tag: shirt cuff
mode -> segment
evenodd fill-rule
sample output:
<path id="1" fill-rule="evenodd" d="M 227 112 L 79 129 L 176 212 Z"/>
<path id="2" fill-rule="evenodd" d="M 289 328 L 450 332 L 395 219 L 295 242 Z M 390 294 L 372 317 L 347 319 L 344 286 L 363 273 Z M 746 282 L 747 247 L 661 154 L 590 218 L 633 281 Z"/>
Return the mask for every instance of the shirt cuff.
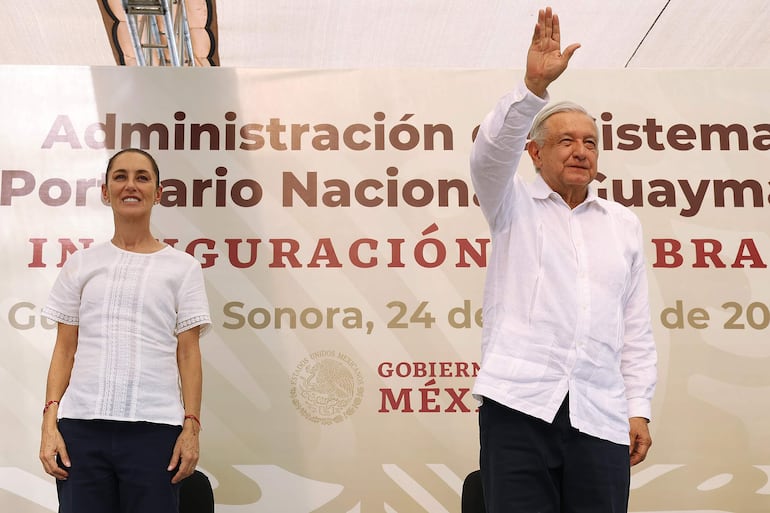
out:
<path id="1" fill-rule="evenodd" d="M 651 420 L 651 404 L 650 400 L 642 398 L 636 398 L 632 399 L 628 399 L 628 417 L 642 417 Z"/>
<path id="2" fill-rule="evenodd" d="M 529 91 L 523 81 L 522 81 L 517 84 L 515 88 L 503 97 L 503 102 L 510 106 L 509 111 L 516 105 L 517 110 L 522 113 L 527 114 L 533 117 L 550 101 L 550 97 L 547 91 L 544 99 Z"/>

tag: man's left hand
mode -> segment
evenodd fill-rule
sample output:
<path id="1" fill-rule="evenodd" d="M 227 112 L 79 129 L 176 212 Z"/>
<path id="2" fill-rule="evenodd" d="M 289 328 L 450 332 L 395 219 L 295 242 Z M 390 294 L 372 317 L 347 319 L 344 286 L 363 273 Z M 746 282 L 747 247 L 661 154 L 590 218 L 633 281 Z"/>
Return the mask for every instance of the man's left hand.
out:
<path id="1" fill-rule="evenodd" d="M 629 449 L 630 461 L 630 465 L 633 466 L 645 460 L 647 454 L 652 444 L 652 440 L 648 428 L 648 419 L 641 417 L 633 417 L 629 419 L 630 427 L 630 445 Z"/>

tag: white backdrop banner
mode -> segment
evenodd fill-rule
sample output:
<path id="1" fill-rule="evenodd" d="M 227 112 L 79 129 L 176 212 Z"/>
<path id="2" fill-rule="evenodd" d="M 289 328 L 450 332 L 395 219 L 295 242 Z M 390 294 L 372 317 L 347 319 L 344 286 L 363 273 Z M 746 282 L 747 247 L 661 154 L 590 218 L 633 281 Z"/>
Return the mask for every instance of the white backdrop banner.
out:
<path id="1" fill-rule="evenodd" d="M 218 512 L 459 512 L 462 478 L 478 466 L 477 406 L 469 391 L 478 368 L 482 286 L 490 248 L 489 235 L 469 182 L 468 158 L 475 127 L 500 96 L 522 77 L 520 71 L 268 71 L 244 69 L 192 69 L 49 67 L 1 67 L 0 140 L 0 372 L 2 424 L 0 443 L 0 510 L 27 513 L 56 511 L 55 485 L 37 461 L 41 407 L 55 329 L 39 312 L 62 264 L 71 253 L 112 236 L 112 217 L 98 195 L 107 159 L 115 150 L 132 145 L 149 150 L 159 161 L 164 197 L 152 216 L 155 236 L 201 260 L 210 298 L 215 329 L 203 339 L 204 391 L 201 467 L 213 481 Z M 601 135 L 599 193 L 633 208 L 644 224 L 654 327 L 660 356 L 660 375 L 651 428 L 655 444 L 647 461 L 633 469 L 630 512 L 770 512 L 770 346 L 766 337 L 770 320 L 770 242 L 766 211 L 770 195 L 770 108 L 766 99 L 769 70 L 687 71 L 570 71 L 551 89 L 551 98 L 577 100 L 596 116 Z M 522 161 L 521 172 L 532 176 L 531 163 Z"/>

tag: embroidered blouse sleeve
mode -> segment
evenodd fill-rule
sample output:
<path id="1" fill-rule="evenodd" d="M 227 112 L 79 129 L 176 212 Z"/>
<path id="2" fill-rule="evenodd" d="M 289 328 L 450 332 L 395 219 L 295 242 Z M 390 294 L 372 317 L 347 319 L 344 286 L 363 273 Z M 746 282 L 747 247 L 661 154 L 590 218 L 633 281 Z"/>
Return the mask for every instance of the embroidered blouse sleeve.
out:
<path id="1" fill-rule="evenodd" d="M 61 270 L 52 288 L 47 301 L 41 313 L 45 317 L 57 322 L 70 325 L 79 325 L 79 315 L 81 299 L 80 267 L 81 259 L 79 254 L 75 253 L 68 258 Z"/>
<path id="2" fill-rule="evenodd" d="M 198 261 L 194 259 L 188 272 L 180 285 L 178 293 L 178 305 L 176 329 L 176 334 L 188 330 L 200 325 L 200 336 L 203 336 L 211 328 L 211 320 L 208 301 L 202 269 Z"/>

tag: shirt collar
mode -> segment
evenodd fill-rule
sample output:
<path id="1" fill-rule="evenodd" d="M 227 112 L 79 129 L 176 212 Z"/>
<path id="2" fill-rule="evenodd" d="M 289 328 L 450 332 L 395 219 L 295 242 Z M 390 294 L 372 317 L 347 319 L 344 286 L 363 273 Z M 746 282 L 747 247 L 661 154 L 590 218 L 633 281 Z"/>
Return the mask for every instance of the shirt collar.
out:
<path id="1" fill-rule="evenodd" d="M 532 182 L 530 190 L 533 198 L 544 200 L 552 196 L 558 197 L 558 193 L 552 190 L 543 179 L 540 173 L 536 173 L 535 180 Z M 602 202 L 598 201 L 599 198 L 596 190 L 593 184 L 589 184 L 586 200 L 582 203 L 586 205 L 594 205 L 602 210 L 606 211 L 606 207 Z"/>

